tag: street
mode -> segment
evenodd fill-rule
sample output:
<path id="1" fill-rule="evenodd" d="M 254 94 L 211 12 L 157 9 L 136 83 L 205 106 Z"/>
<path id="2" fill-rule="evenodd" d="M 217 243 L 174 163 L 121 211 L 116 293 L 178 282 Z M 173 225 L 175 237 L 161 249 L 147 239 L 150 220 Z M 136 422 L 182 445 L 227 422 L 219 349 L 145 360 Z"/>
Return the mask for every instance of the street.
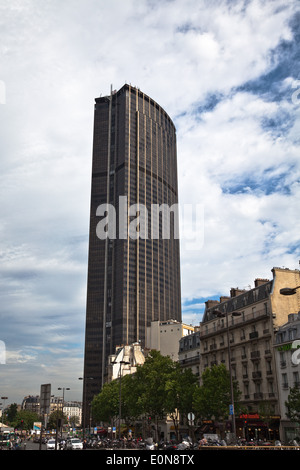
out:
<path id="1" fill-rule="evenodd" d="M 40 447 L 39 443 L 36 443 L 30 440 L 31 441 L 25 440 L 27 441 L 23 441 L 20 446 L 19 446 L 15 449 L 12 450 L 39 450 L 40 448 Z M 2 450 L 10 450 L 8 447 L 3 445 L 1 449 Z M 41 449 L 42 450 L 46 450 L 46 444 L 42 444 Z"/>

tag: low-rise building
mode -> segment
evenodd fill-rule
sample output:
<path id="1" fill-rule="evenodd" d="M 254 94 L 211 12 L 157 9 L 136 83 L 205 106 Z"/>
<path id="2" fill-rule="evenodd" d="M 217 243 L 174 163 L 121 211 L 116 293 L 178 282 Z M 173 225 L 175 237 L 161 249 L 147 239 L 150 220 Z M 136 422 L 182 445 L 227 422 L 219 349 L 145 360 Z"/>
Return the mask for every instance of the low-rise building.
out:
<path id="1" fill-rule="evenodd" d="M 69 402 L 64 402 L 63 411 L 64 415 L 67 417 L 68 423 L 71 427 L 74 427 L 82 424 L 82 403 L 77 401 L 67 401 Z"/>
<path id="2" fill-rule="evenodd" d="M 21 409 L 33 412 L 39 414 L 40 412 L 40 397 L 38 396 L 34 396 L 30 395 L 25 397 L 24 398 L 21 405 Z"/>
<path id="3" fill-rule="evenodd" d="M 174 361 L 178 361 L 178 354 L 179 342 L 181 338 L 194 332 L 194 327 L 178 321 L 174 320 L 168 320 L 166 321 L 153 321 L 147 329 L 146 349 L 154 349 L 160 352 L 163 356 L 168 356 Z"/>
<path id="4" fill-rule="evenodd" d="M 140 343 L 132 343 L 134 344 L 117 347 L 116 349 L 116 353 L 109 356 L 108 361 L 108 382 L 109 382 L 125 375 L 135 373 L 138 365 L 143 365 L 145 361 L 145 357 L 142 349 Z"/>
<path id="5" fill-rule="evenodd" d="M 178 355 L 181 368 L 186 369 L 184 368 L 189 368 L 192 370 L 193 374 L 200 378 L 200 362 L 201 358 L 200 351 L 200 328 L 195 326 L 195 331 L 192 333 L 183 337 L 179 341 L 179 351 Z"/>
<path id="6" fill-rule="evenodd" d="M 50 406 L 49 415 L 54 412 L 63 408 L 63 414 L 68 417 L 68 422 L 77 424 L 75 425 L 80 425 L 82 421 L 82 403 L 77 401 L 63 401 L 63 397 L 51 396 L 50 401 Z M 25 396 L 22 402 L 21 409 L 31 411 L 40 414 L 40 396 Z"/>

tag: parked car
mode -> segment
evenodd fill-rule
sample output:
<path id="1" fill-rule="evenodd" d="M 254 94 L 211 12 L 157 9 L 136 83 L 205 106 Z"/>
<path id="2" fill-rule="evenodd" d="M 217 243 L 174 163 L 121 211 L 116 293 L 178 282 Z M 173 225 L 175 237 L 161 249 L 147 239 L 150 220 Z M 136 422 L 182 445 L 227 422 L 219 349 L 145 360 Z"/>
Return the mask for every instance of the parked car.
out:
<path id="1" fill-rule="evenodd" d="M 55 439 L 50 439 L 47 441 L 46 448 L 48 450 L 55 450 Z"/>
<path id="2" fill-rule="evenodd" d="M 68 439 L 66 445 L 66 449 L 69 450 L 82 450 L 83 448 L 83 444 L 80 439 L 76 438 L 71 438 L 73 439 Z"/>

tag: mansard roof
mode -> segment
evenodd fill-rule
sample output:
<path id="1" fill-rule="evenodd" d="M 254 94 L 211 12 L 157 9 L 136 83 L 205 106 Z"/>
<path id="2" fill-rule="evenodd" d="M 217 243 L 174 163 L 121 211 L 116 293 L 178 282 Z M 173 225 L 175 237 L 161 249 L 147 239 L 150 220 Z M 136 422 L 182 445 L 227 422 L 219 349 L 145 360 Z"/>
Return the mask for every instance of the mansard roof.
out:
<path id="1" fill-rule="evenodd" d="M 210 303 L 210 306 L 206 305 L 205 311 L 203 317 L 202 323 L 208 322 L 214 318 L 216 318 L 212 311 L 218 310 L 224 313 L 230 313 L 245 308 L 250 305 L 260 301 L 267 300 L 272 290 L 273 280 L 271 280 L 254 288 L 250 290 L 243 291 L 239 294 L 226 299 L 226 300 L 221 302 L 217 301 L 208 301 L 206 304 Z M 232 291 L 236 291 L 233 288 Z"/>

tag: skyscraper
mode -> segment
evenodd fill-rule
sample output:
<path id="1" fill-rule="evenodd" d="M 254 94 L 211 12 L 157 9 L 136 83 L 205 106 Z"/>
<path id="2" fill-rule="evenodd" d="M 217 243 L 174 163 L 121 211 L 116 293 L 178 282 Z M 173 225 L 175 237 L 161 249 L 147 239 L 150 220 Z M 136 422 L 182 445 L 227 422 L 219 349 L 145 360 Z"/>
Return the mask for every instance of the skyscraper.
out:
<path id="1" fill-rule="evenodd" d="M 112 91 L 110 95 L 95 99 L 89 247 L 87 299 L 83 400 L 86 404 L 100 389 L 105 381 L 108 355 L 114 353 L 116 346 L 139 342 L 144 346 L 147 328 L 153 320 L 181 320 L 180 265 L 176 206 L 178 202 L 176 131 L 173 123 L 165 111 L 154 101 L 138 89 L 125 84 L 119 91 Z"/>

